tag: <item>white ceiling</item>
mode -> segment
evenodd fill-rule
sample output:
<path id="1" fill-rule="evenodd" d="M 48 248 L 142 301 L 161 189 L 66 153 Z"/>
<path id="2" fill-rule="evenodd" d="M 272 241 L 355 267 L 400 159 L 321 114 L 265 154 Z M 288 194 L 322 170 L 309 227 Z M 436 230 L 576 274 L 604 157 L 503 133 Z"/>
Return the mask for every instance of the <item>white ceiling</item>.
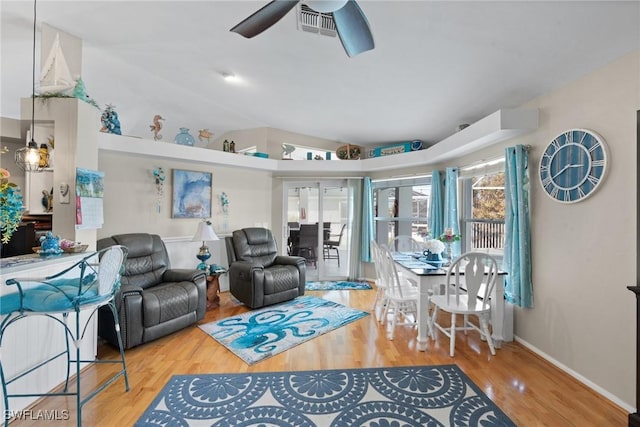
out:
<path id="1" fill-rule="evenodd" d="M 471 2 L 443 1 L 359 1 L 368 19 L 376 44 L 375 49 L 349 59 L 337 39 L 298 31 L 295 8 L 272 28 L 250 40 L 228 30 L 268 1 L 82 1 L 64 2 L 41 0 L 37 4 L 38 26 L 43 22 L 83 39 L 83 77 L 88 93 L 102 106 L 113 103 L 119 115 L 123 134 L 152 138 L 149 126 L 155 113 L 165 116 L 164 139 L 172 140 L 179 127 L 210 130 L 217 136 L 231 130 L 268 127 L 350 143 L 373 144 L 419 139 L 432 144 L 454 133 L 458 123 L 472 123 L 499 109 L 518 106 L 640 48 L 640 3 L 636 1 Z M 19 99 L 31 95 L 31 62 L 33 7 L 32 1 L 1 1 L 1 117 L 20 118 Z M 223 72 L 235 73 L 244 83 L 231 85 L 219 75 Z"/>

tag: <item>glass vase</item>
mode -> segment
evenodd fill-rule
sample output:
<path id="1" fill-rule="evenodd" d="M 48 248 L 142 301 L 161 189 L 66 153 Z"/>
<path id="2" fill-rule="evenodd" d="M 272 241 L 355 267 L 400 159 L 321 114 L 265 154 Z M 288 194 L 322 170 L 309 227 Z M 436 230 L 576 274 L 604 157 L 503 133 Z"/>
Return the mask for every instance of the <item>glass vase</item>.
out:
<path id="1" fill-rule="evenodd" d="M 175 140 L 174 140 L 176 144 L 183 145 L 192 146 L 195 144 L 195 140 L 193 136 L 189 134 L 189 129 L 187 128 L 180 128 L 180 132 L 176 135 Z"/>

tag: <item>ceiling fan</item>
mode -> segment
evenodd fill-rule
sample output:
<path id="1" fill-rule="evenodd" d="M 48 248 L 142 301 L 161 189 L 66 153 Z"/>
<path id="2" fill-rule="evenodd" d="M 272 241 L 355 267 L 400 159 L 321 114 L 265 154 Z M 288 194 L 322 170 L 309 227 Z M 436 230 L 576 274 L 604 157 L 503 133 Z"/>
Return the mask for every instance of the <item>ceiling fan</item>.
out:
<path id="1" fill-rule="evenodd" d="M 374 48 L 374 43 L 367 19 L 355 0 L 306 0 L 305 4 L 317 12 L 324 13 L 332 13 L 338 35 L 348 56 L 351 57 Z M 235 32 L 247 38 L 251 38 L 261 33 L 276 23 L 288 13 L 301 0 L 274 0 L 269 3 L 235 26 L 230 31 Z"/>

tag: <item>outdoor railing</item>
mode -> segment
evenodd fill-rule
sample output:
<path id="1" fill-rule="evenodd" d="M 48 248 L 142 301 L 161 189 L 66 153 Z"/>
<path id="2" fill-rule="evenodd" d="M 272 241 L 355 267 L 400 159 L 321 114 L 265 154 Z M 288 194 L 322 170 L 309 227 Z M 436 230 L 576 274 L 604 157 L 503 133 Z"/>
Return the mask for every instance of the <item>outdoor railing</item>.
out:
<path id="1" fill-rule="evenodd" d="M 504 220 L 477 220 L 467 220 L 466 222 L 470 235 L 469 241 L 471 246 L 470 250 L 483 249 L 493 249 L 504 250 L 504 243 L 505 227 Z"/>

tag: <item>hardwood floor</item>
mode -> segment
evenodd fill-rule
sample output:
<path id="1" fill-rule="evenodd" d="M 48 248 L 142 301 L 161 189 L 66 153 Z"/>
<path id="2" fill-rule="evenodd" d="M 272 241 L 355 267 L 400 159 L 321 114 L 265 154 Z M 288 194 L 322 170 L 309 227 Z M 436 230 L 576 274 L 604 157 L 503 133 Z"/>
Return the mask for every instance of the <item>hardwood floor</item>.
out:
<path id="1" fill-rule="evenodd" d="M 627 426 L 627 414 L 623 409 L 611 403 L 516 342 L 506 343 L 491 357 L 487 346 L 475 333 L 459 334 L 456 340 L 456 353 L 454 359 L 448 356 L 449 340 L 439 332 L 435 342 L 430 340 L 426 352 L 416 351 L 415 329 L 397 326 L 394 341 L 387 340 L 384 327 L 371 315 L 251 366 L 249 366 L 195 326 L 148 344 L 125 351 L 131 390 L 125 393 L 123 380 L 119 379 L 84 406 L 82 419 L 85 426 L 132 426 L 173 374 L 280 371 L 395 366 L 457 364 L 518 426 Z M 67 410 L 70 416 L 69 421 L 17 420 L 11 423 L 12 427 L 53 425 L 58 426 L 75 425 L 75 402 L 73 398 L 54 397 L 43 399 L 33 409 L 34 414 L 41 409 L 60 411 Z M 375 291 L 317 291 L 308 293 L 370 312 Z M 222 292 L 220 308 L 209 311 L 201 324 L 247 311 L 227 294 Z M 113 370 L 113 366 L 103 364 L 89 367 L 83 372 L 83 387 L 86 392 Z M 100 345 L 98 350 L 100 358 L 115 358 L 118 351 L 107 345 Z"/>

